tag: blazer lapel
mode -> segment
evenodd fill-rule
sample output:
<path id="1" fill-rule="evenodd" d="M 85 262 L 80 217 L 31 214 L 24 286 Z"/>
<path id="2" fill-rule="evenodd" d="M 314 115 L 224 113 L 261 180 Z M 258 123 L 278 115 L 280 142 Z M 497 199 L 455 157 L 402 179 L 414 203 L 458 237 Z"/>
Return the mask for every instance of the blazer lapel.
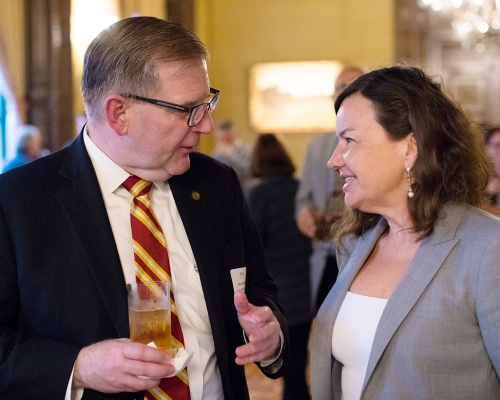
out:
<path id="1" fill-rule="evenodd" d="M 334 323 L 346 294 L 354 279 L 372 251 L 379 238 L 385 230 L 387 225 L 384 219 L 381 219 L 374 229 L 365 236 L 362 236 L 358 241 L 346 264 L 342 269 L 333 288 L 327 297 L 327 299 L 331 298 L 332 302 L 330 305 L 329 315 L 336 314 L 332 321 Z"/>
<path id="2" fill-rule="evenodd" d="M 126 288 L 124 276 L 114 238 L 98 182 L 90 159 L 84 145 L 82 135 L 68 148 L 68 152 L 59 173 L 72 182 L 55 194 L 72 233 L 80 249 L 84 263 L 89 267 L 104 304 L 116 329 L 118 337 L 129 337 L 129 332 Z"/>
<path id="3" fill-rule="evenodd" d="M 363 391 L 369 381 L 371 376 L 388 344 L 399 327 L 427 287 L 453 248 L 459 242 L 454 237 L 456 230 L 466 208 L 459 206 L 446 206 L 435 225 L 433 234 L 423 240 L 408 268 L 390 298 L 383 313 L 375 335 L 363 387 Z"/>
<path id="4" fill-rule="evenodd" d="M 331 387 L 334 392 L 334 399 L 341 399 L 340 372 L 339 368 L 334 369 L 333 383 L 332 380 L 332 369 L 331 342 L 333 329 L 338 313 L 351 284 L 362 266 L 372 251 L 378 239 L 383 233 L 387 226 L 385 219 L 381 219 L 373 230 L 364 236 L 360 237 L 355 246 L 345 266 L 339 265 L 342 268 L 335 284 L 329 293 L 319 311 L 314 323 L 313 336 L 311 340 L 312 345 L 311 354 L 311 358 L 315 360 L 311 365 L 311 380 L 318 382 L 318 388 Z M 321 392 L 316 394 L 324 396 Z"/>

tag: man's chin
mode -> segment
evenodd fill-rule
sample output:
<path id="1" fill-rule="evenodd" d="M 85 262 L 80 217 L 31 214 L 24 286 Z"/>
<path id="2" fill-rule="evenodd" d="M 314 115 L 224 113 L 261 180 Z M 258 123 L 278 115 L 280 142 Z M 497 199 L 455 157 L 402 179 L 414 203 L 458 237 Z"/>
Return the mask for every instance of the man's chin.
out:
<path id="1" fill-rule="evenodd" d="M 188 171 L 190 167 L 190 162 L 189 155 L 185 156 L 187 157 L 181 159 L 176 162 L 173 166 L 171 165 L 165 170 L 168 171 L 168 172 L 170 176 L 181 175 Z"/>

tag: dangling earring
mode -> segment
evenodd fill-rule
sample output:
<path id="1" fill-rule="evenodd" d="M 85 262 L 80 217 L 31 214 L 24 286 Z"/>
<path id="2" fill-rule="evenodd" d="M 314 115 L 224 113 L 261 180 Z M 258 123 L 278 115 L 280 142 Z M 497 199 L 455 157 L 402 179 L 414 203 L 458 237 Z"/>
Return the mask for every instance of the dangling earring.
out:
<path id="1" fill-rule="evenodd" d="M 414 197 L 414 193 L 411 186 L 410 175 L 410 168 L 408 167 L 404 168 L 406 169 L 408 178 L 408 186 L 409 184 L 408 194 L 407 194 L 409 198 L 413 198 Z"/>

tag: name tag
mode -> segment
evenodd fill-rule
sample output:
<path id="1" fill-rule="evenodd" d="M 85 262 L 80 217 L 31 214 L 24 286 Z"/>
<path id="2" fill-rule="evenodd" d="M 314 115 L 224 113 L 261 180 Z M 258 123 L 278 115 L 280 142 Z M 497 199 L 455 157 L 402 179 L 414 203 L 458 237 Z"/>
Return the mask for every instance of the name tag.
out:
<path id="1" fill-rule="evenodd" d="M 240 290 L 245 291 L 246 275 L 246 267 L 242 267 L 240 268 L 232 269 L 230 272 L 234 291 Z"/>

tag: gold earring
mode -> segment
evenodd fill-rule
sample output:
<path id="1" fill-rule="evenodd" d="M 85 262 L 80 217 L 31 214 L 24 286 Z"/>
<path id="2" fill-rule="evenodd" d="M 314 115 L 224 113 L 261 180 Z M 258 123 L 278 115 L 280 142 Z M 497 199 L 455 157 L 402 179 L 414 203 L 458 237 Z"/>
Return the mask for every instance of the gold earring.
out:
<path id="1" fill-rule="evenodd" d="M 409 187 L 407 196 L 410 198 L 412 198 L 414 197 L 414 193 L 411 186 L 410 173 L 410 169 L 411 168 L 407 167 L 405 168 L 407 172 L 408 182 Z"/>

